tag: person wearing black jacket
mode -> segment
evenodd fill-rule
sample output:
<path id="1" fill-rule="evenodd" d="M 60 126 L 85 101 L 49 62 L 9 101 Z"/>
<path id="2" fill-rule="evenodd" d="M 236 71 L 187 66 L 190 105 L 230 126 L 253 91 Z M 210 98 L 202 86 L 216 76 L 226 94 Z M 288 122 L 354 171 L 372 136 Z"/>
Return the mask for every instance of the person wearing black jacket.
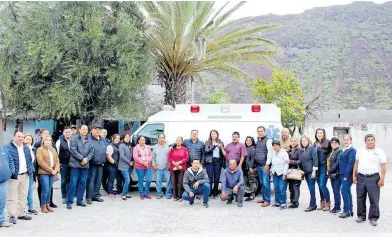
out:
<path id="1" fill-rule="evenodd" d="M 300 157 L 299 159 L 300 153 L 300 149 L 298 144 L 298 140 L 295 136 L 290 139 L 291 144 L 289 147 L 288 151 L 289 157 L 289 169 L 298 169 L 299 167 L 298 162 L 299 164 Z M 299 204 L 300 189 L 301 181 L 302 180 L 290 180 L 289 178 L 288 183 L 289 183 L 290 199 L 292 204 L 288 207 L 291 208 L 298 208 Z"/>
<path id="2" fill-rule="evenodd" d="M 245 145 L 247 149 L 247 155 L 245 158 L 245 166 L 243 170 L 244 171 L 245 191 L 246 192 L 250 194 L 250 196 L 249 197 L 244 200 L 248 202 L 249 202 L 255 199 L 255 195 L 256 193 L 258 180 L 257 179 L 258 175 L 257 172 L 257 166 L 255 162 L 256 150 L 256 144 L 254 138 L 250 136 L 248 136 L 245 140 Z"/>
<path id="3" fill-rule="evenodd" d="M 115 178 L 116 178 L 117 174 L 119 158 L 120 157 L 119 153 L 120 137 L 118 134 L 114 134 L 111 139 L 112 143 L 111 144 L 107 146 L 106 154 L 106 158 L 107 160 L 105 164 L 105 168 L 107 171 L 108 175 L 107 188 L 107 192 L 110 198 L 114 197 L 113 187 Z"/>
<path id="4" fill-rule="evenodd" d="M 334 199 L 334 207 L 330 212 L 330 213 L 335 214 L 339 213 L 341 210 L 341 194 L 340 196 L 341 181 L 339 175 L 339 167 L 340 157 L 342 153 L 342 149 L 340 147 L 339 148 L 340 144 L 339 138 L 335 137 L 331 138 L 331 143 L 332 151 L 327 161 L 327 174 L 331 181 L 332 189 L 333 187 Z M 325 208 L 324 211 L 328 211 L 328 208 Z"/>
<path id="5" fill-rule="evenodd" d="M 210 195 L 214 199 L 218 199 L 218 189 L 220 178 L 222 165 L 225 164 L 225 159 L 222 150 L 224 146 L 223 142 L 219 138 L 219 134 L 217 130 L 211 130 L 209 138 L 205 143 L 205 153 L 204 158 L 202 161 L 203 166 L 206 168 L 207 172 L 210 182 Z"/>
<path id="6" fill-rule="evenodd" d="M 328 189 L 326 185 L 328 177 L 327 176 L 327 159 L 332 150 L 330 142 L 326 137 L 326 133 L 324 129 L 320 128 L 316 130 L 315 137 L 316 141 L 314 145 L 317 150 L 318 162 L 318 173 L 317 182 L 319 187 L 320 197 L 320 207 L 316 210 L 322 210 L 329 211 L 331 202 L 330 201 L 330 194 Z"/>
<path id="7" fill-rule="evenodd" d="M 102 179 L 103 167 L 106 161 L 106 148 L 105 141 L 100 136 L 101 128 L 101 124 L 94 124 L 92 127 L 91 136 L 89 136 L 90 143 L 94 148 L 94 153 L 92 158 L 89 163 L 89 172 L 87 180 L 86 191 L 86 198 L 87 204 L 91 205 L 92 201 L 99 202 L 105 201 L 100 197 L 100 191 L 101 183 Z"/>
<path id="8" fill-rule="evenodd" d="M 300 140 L 300 147 L 299 160 L 298 164 L 304 173 L 305 180 L 307 182 L 310 193 L 310 202 L 309 207 L 305 209 L 305 212 L 309 212 L 313 211 L 317 209 L 316 201 L 315 188 L 316 172 L 318 169 L 318 161 L 317 152 L 315 148 L 311 144 L 311 139 L 307 136 L 302 136 Z"/>
<path id="9" fill-rule="evenodd" d="M 69 146 L 72 134 L 72 131 L 70 127 L 65 127 L 63 131 L 63 136 L 60 136 L 59 140 L 56 143 L 56 147 L 60 162 L 61 188 L 61 193 L 63 201 L 63 204 L 66 204 L 67 199 L 68 187 L 70 176 L 70 168 L 68 165 L 70 159 L 70 155 Z"/>

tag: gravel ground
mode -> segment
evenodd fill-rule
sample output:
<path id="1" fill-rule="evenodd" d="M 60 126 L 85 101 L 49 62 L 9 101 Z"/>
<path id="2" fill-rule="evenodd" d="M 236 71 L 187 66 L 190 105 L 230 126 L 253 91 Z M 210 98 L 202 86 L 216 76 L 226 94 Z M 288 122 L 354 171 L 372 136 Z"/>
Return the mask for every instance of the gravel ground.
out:
<path id="1" fill-rule="evenodd" d="M 237 236 L 290 236 L 298 235 L 303 236 L 355 236 L 392 236 L 392 175 L 388 174 L 386 186 L 382 188 L 380 204 L 381 216 L 376 228 L 367 223 L 357 224 L 354 218 L 341 219 L 334 215 L 321 211 L 316 211 L 309 213 L 304 212 L 309 200 L 309 193 L 305 181 L 301 186 L 300 208 L 293 210 L 280 210 L 274 207 L 262 208 L 256 203 L 245 203 L 243 208 L 238 208 L 236 204 L 229 205 L 219 200 L 211 200 L 209 209 L 204 208 L 201 201 L 196 201 L 192 207 L 186 202 L 181 203 L 166 199 L 156 200 L 154 191 L 152 200 L 140 200 L 136 192 L 131 193 L 134 198 L 124 201 L 118 196 L 112 200 L 104 194 L 105 203 L 94 203 L 86 208 L 74 206 L 72 210 L 68 210 L 61 203 L 59 182 L 55 182 L 55 203 L 59 205 L 55 212 L 50 214 L 39 213 L 32 221 L 20 221 L 9 229 L 0 228 L 0 236 L 9 237 L 41 237 L 112 236 L 120 237 L 127 236 L 210 236 L 218 237 Z M 352 187 L 355 210 L 356 204 L 355 186 Z M 36 210 L 38 210 L 37 197 L 35 197 Z"/>

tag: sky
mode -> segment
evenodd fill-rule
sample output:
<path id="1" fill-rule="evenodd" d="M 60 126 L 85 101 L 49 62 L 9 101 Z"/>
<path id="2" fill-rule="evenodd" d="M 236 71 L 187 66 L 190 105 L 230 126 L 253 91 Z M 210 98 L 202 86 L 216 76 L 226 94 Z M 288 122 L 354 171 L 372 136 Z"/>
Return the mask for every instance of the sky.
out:
<path id="1" fill-rule="evenodd" d="M 323 7 L 335 5 L 345 5 L 354 2 L 353 0 L 251 0 L 241 8 L 235 13 L 233 14 L 232 19 L 236 19 L 244 17 L 253 16 L 266 15 L 271 13 L 278 15 L 293 14 L 297 14 L 301 13 L 306 10 L 316 7 Z M 223 0 L 217 0 L 217 7 L 222 5 L 227 1 Z M 388 2 L 385 0 L 373 0 L 373 2 L 377 3 L 381 3 Z M 230 6 L 241 1 L 230 1 Z"/>

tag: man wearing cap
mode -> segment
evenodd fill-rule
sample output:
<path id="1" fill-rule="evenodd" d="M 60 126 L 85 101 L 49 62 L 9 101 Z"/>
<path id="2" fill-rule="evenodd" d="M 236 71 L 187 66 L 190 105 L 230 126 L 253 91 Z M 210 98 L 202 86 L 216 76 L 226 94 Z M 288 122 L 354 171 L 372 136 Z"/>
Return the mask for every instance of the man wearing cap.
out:
<path id="1" fill-rule="evenodd" d="M 275 202 L 274 206 L 276 207 L 280 206 L 280 210 L 287 209 L 287 203 L 286 201 L 287 197 L 286 193 L 287 187 L 287 175 L 289 164 L 289 158 L 288 154 L 285 149 L 281 148 L 280 141 L 275 139 L 272 144 L 274 151 L 272 156 L 271 165 L 271 176 L 273 176 L 273 180 L 275 193 Z"/>
<path id="2" fill-rule="evenodd" d="M 379 148 L 375 148 L 376 140 L 373 134 L 369 134 L 365 136 L 365 141 L 366 147 L 357 150 L 353 173 L 353 182 L 357 185 L 356 189 L 357 195 L 357 223 L 363 223 L 366 219 L 366 195 L 368 195 L 370 203 L 368 218 L 370 222 L 373 226 L 377 226 L 377 221 L 380 215 L 379 207 L 380 191 L 380 187 L 384 186 L 386 171 L 386 167 L 387 159 L 385 153 Z"/>
<path id="3" fill-rule="evenodd" d="M 97 123 L 92 125 L 91 135 L 89 136 L 89 140 L 91 144 L 94 149 L 94 153 L 89 163 L 89 170 L 86 187 L 86 198 L 87 204 L 92 204 L 92 201 L 101 202 L 105 201 L 100 197 L 100 190 L 102 178 L 103 170 L 103 166 L 106 160 L 106 147 L 104 139 L 100 138 L 101 128 L 101 124 Z"/>
<path id="4" fill-rule="evenodd" d="M 72 136 L 70 144 L 70 153 L 71 153 L 69 165 L 71 167 L 70 176 L 70 180 L 68 188 L 67 209 L 72 209 L 72 204 L 73 204 L 76 191 L 76 187 L 78 189 L 77 194 L 77 206 L 87 207 L 87 205 L 83 202 L 83 198 L 86 188 L 86 183 L 88 174 L 89 166 L 89 162 L 92 158 L 94 154 L 94 148 L 88 138 L 88 127 L 83 124 L 79 130 L 79 134 Z"/>

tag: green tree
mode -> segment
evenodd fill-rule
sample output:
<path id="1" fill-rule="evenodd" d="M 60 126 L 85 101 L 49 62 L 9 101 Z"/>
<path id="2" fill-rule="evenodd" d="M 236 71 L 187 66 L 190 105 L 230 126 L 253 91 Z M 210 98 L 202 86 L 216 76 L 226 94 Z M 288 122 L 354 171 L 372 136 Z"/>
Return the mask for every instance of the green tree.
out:
<path id="1" fill-rule="evenodd" d="M 208 101 L 208 104 L 226 104 L 230 103 L 231 99 L 229 95 L 227 93 L 221 92 L 217 92 L 210 94 Z"/>
<path id="2" fill-rule="evenodd" d="M 114 117 L 120 119 L 131 118 L 141 113 L 146 86 L 151 82 L 151 74 L 152 62 L 149 52 L 148 40 L 142 32 L 143 23 L 137 5 L 132 2 L 111 3 L 89 2 L 19 2 L 17 3 L 7 3 L 1 11 L 1 34 L 0 39 L 3 45 L 0 53 L 1 69 L 5 80 L 11 81 L 11 87 L 9 104 L 14 109 L 13 113 L 22 118 L 32 112 L 37 119 L 44 118 L 77 117 L 87 122 L 97 118 Z"/>
<path id="3" fill-rule="evenodd" d="M 252 86 L 254 95 L 258 103 L 273 103 L 277 105 L 281 110 L 282 118 L 281 117 L 283 126 L 289 128 L 294 127 L 295 132 L 295 128 L 301 126 L 305 114 L 305 110 L 303 104 L 303 96 L 302 91 L 299 85 L 298 81 L 293 73 L 288 73 L 283 71 L 273 72 L 271 82 L 264 79 L 256 79 Z"/>
<path id="4" fill-rule="evenodd" d="M 186 84 L 191 79 L 202 81 L 201 73 L 207 73 L 212 74 L 216 77 L 227 76 L 232 76 L 237 79 L 249 77 L 245 72 L 239 68 L 242 63 L 252 62 L 270 65 L 270 58 L 275 52 L 271 42 L 260 37 L 261 33 L 277 28 L 274 24 L 254 27 L 250 25 L 239 25 L 234 22 L 228 22 L 229 17 L 242 6 L 246 3 L 243 1 L 229 9 L 227 3 L 218 9 L 215 8 L 215 2 L 195 1 L 156 2 L 146 1 L 142 5 L 149 15 L 147 20 L 152 24 L 147 29 L 147 33 L 152 45 L 152 53 L 154 57 L 158 76 L 166 88 L 165 97 L 165 103 L 173 106 L 177 103 L 185 103 L 186 97 Z"/>

